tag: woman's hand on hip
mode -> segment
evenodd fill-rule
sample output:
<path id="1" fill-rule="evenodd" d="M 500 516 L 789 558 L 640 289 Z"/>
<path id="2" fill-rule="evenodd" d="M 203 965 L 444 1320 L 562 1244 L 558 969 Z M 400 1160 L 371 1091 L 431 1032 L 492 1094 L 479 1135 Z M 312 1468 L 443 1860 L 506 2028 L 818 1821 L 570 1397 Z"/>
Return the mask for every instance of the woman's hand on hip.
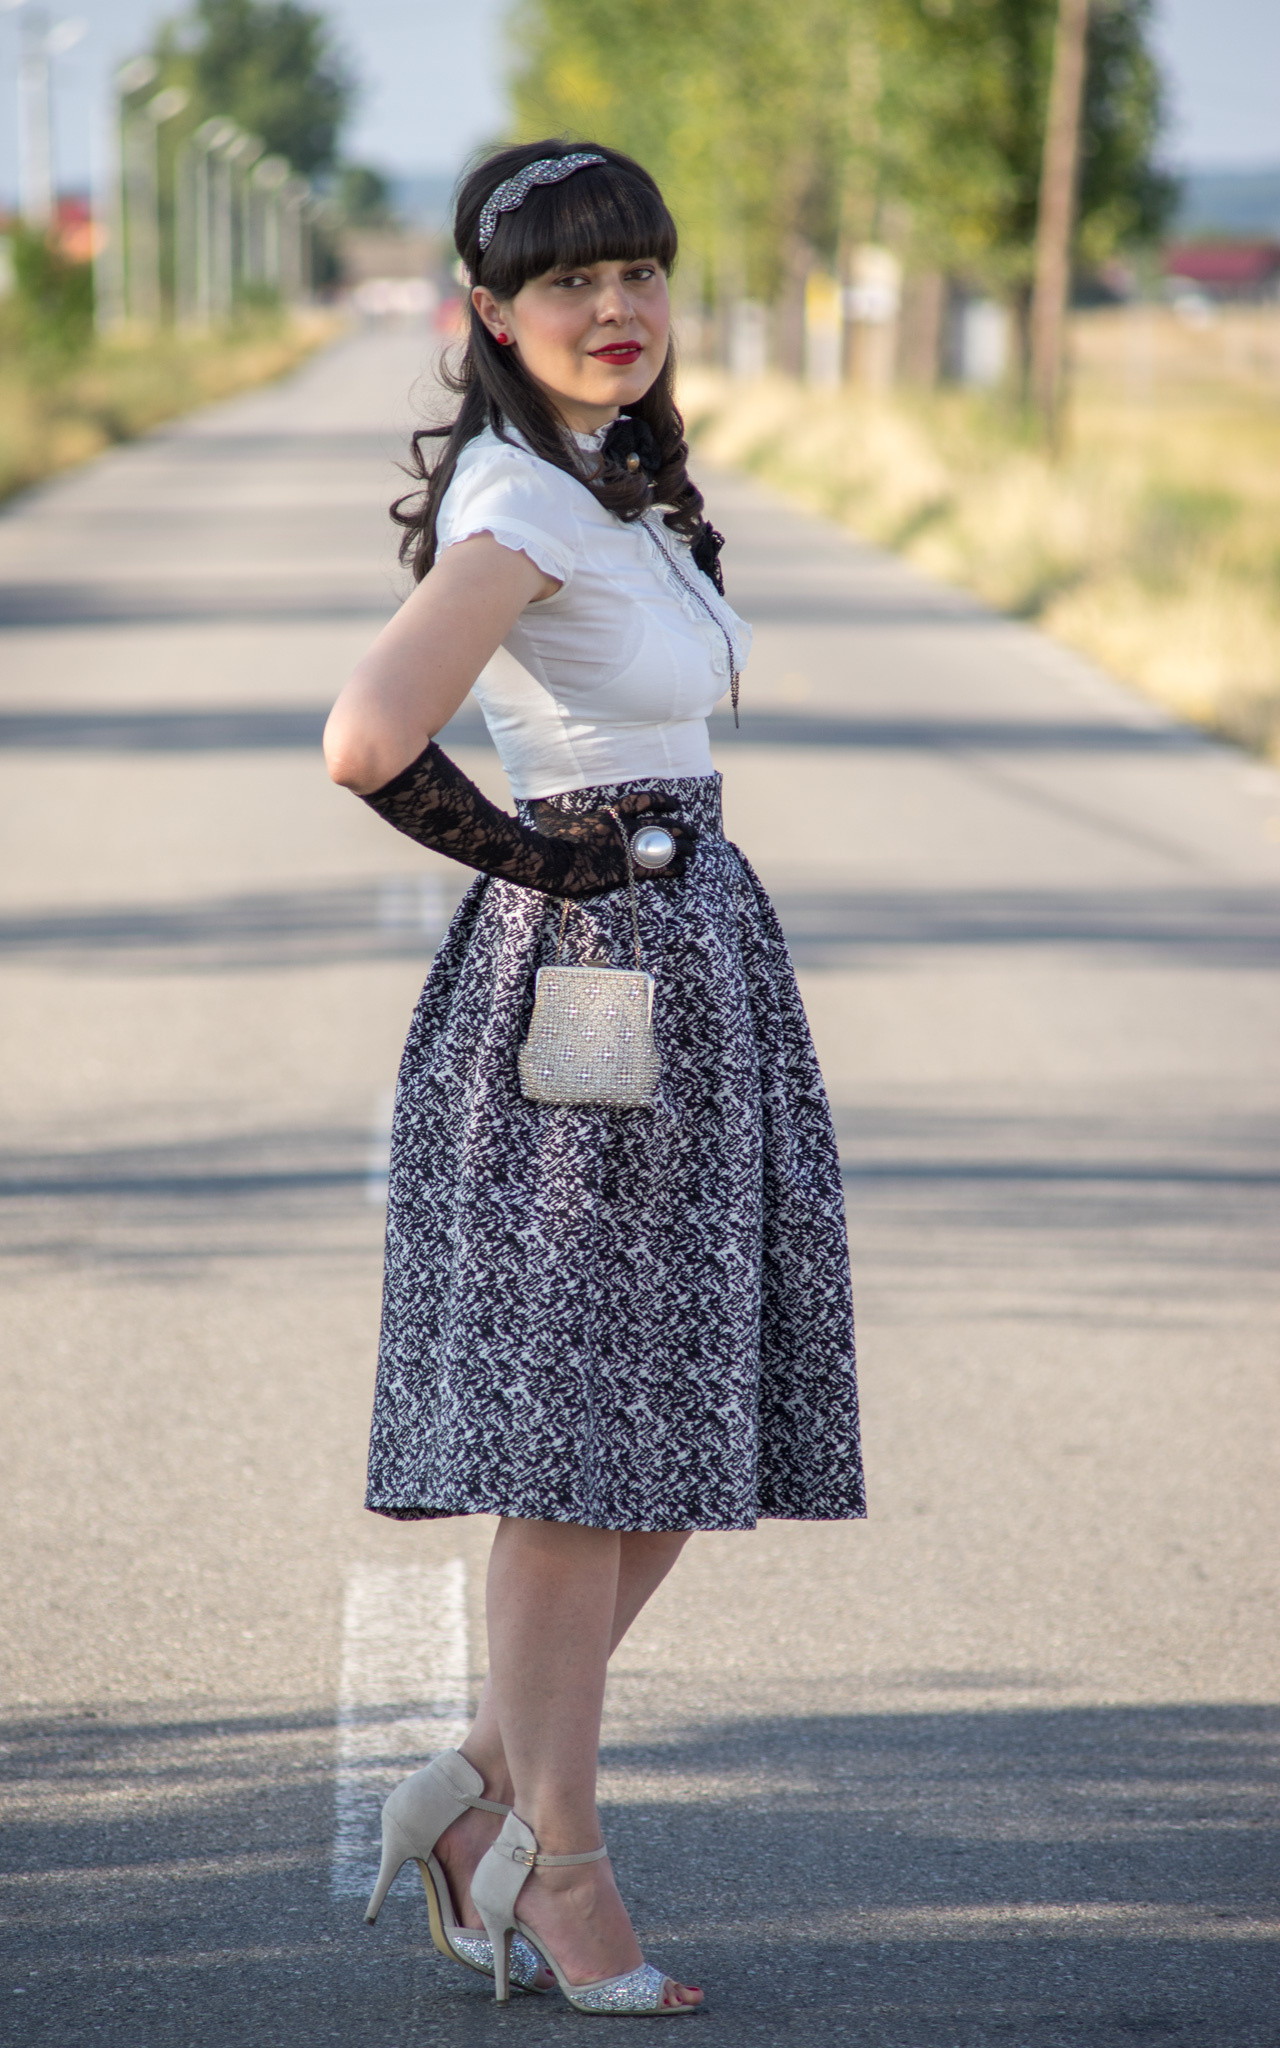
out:
<path id="1" fill-rule="evenodd" d="M 625 793 L 614 806 L 622 821 L 622 831 L 608 810 L 575 813 L 563 811 L 550 801 L 538 800 L 532 805 L 537 830 L 543 837 L 571 842 L 582 851 L 576 873 L 562 893 L 578 896 L 599 893 L 626 886 L 629 867 L 638 881 L 675 881 L 683 875 L 698 843 L 696 831 L 677 817 L 675 800 L 658 792 L 641 791 Z M 628 848 L 632 833 L 646 822 L 661 824 L 674 841 L 674 854 L 659 870 L 634 863 Z"/>

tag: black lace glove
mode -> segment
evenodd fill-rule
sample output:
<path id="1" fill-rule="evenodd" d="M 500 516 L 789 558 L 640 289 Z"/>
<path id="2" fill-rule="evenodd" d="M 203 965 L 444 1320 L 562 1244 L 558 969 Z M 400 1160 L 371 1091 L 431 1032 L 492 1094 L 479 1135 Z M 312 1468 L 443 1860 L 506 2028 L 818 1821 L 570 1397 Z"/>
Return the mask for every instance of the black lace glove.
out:
<path id="1" fill-rule="evenodd" d="M 558 897 L 582 898 L 625 887 L 630 866 L 638 880 L 669 880 L 683 873 L 697 839 L 690 827 L 670 817 L 675 801 L 652 792 L 634 792 L 619 799 L 616 807 L 625 821 L 660 817 L 676 842 L 676 853 L 666 868 L 654 872 L 634 865 L 615 820 L 605 811 L 568 815 L 543 802 L 536 806 L 540 830 L 529 830 L 493 804 L 432 741 L 415 761 L 380 789 L 362 798 L 377 814 L 413 840 L 481 872 Z"/>

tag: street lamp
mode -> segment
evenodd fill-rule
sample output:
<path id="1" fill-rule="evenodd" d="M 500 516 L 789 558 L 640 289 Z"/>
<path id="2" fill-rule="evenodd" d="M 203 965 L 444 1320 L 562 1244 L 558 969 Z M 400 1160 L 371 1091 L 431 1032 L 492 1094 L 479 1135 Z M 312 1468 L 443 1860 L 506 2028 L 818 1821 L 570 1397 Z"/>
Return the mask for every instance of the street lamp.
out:
<path id="1" fill-rule="evenodd" d="M 245 283 L 252 280 L 253 264 L 251 244 L 252 224 L 252 199 L 250 177 L 252 167 L 263 154 L 266 144 L 257 137 L 242 131 L 227 148 L 226 157 L 230 170 L 229 204 L 231 208 L 232 227 L 231 304 L 232 310 Z"/>
<path id="2" fill-rule="evenodd" d="M 160 325 L 163 309 L 162 250 L 159 156 L 159 129 L 186 109 L 190 96 L 184 88 L 172 87 L 160 90 L 123 121 L 122 136 L 127 237 L 126 254 L 126 303 L 128 316 L 150 326 Z"/>
<path id="3" fill-rule="evenodd" d="M 73 16 L 50 26 L 46 8 L 36 0 L 0 0 L 5 11 L 20 12 L 19 104 L 20 214 L 26 225 L 48 229 L 54 218 L 56 194 L 53 154 L 53 131 L 51 97 L 51 61 L 75 47 L 88 32 L 88 22 Z"/>
<path id="4" fill-rule="evenodd" d="M 128 314 L 127 237 L 127 204 L 125 186 L 125 101 L 155 82 L 160 69 L 152 57 L 138 57 L 125 64 L 114 74 L 105 144 L 95 180 L 94 214 L 95 218 L 94 291 L 95 325 L 100 332 L 107 332 L 124 322 Z"/>
<path id="5" fill-rule="evenodd" d="M 153 57 L 131 57 L 114 76 L 108 165 L 102 181 L 108 197 L 102 211 L 102 252 L 94 277 L 97 328 L 114 328 L 129 318 L 132 219 L 129 204 L 129 148 L 127 102 L 160 79 L 160 67 Z"/>
<path id="6" fill-rule="evenodd" d="M 188 196 L 189 220 L 182 239 L 186 253 L 183 273 L 187 282 L 182 297 L 184 315 L 206 329 L 224 311 L 229 295 L 230 228 L 228 191 L 219 157 L 240 133 L 233 121 L 213 116 L 202 123 L 191 138 L 183 185 Z"/>
<path id="7" fill-rule="evenodd" d="M 275 155 L 262 158 L 255 166 L 251 175 L 251 187 L 258 200 L 254 242 L 255 275 L 265 287 L 279 295 L 281 290 L 281 190 L 291 177 L 290 166 L 284 158 Z"/>
<path id="8" fill-rule="evenodd" d="M 303 177 L 291 177 L 281 186 L 281 249 L 280 282 L 282 300 L 289 305 L 299 303 L 310 292 L 310 238 L 306 210 L 311 194 L 310 183 Z"/>
<path id="9" fill-rule="evenodd" d="M 234 156 L 242 134 L 235 123 L 223 122 L 221 135 L 210 144 L 206 156 L 210 208 L 209 219 L 209 309 L 212 320 L 225 321 L 231 318 L 234 302 L 235 239 L 234 202 Z"/>

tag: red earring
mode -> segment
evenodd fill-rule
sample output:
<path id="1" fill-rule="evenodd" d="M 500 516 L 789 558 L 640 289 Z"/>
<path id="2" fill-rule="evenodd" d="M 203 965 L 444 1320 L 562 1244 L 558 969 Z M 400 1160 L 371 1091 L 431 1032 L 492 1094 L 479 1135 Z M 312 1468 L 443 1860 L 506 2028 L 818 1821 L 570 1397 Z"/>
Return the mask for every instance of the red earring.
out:
<path id="1" fill-rule="evenodd" d="M 507 333 L 503 332 L 496 335 L 495 340 L 501 345 L 508 345 L 508 338 Z"/>

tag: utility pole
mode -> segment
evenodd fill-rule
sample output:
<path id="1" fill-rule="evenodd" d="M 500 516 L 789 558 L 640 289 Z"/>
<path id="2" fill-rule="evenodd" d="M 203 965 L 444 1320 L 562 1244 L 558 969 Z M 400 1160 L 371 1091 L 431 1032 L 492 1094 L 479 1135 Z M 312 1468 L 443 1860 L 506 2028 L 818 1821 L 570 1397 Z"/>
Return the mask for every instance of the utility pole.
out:
<path id="1" fill-rule="evenodd" d="M 1059 0 L 1040 185 L 1031 320 L 1031 392 L 1051 449 L 1059 442 L 1066 320 L 1077 193 L 1081 121 L 1086 64 L 1089 0 Z"/>

